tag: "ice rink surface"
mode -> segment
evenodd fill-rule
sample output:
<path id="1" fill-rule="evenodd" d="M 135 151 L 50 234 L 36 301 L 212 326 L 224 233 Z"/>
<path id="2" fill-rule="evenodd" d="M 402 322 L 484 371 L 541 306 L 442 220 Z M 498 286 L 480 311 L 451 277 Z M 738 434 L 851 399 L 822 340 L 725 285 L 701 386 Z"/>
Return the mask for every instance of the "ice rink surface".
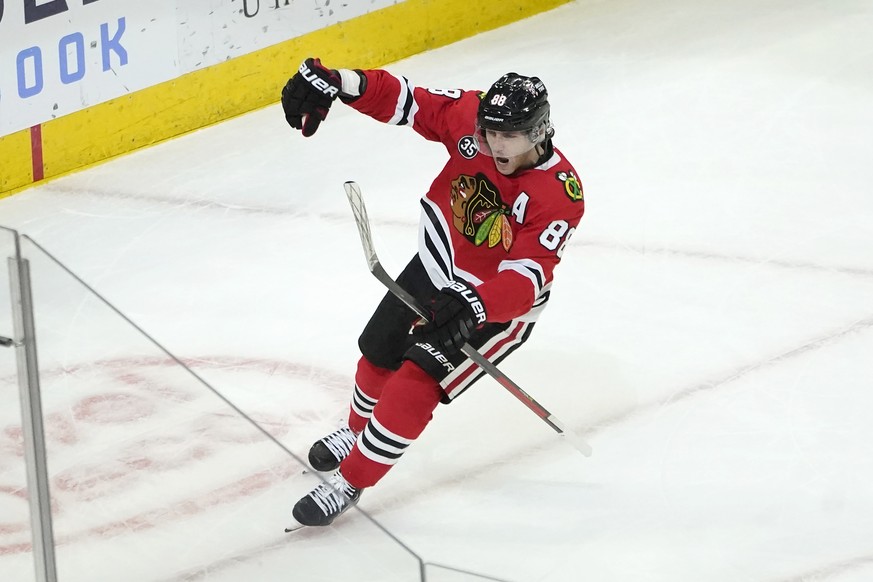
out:
<path id="1" fill-rule="evenodd" d="M 873 579 L 873 43 L 873 5 L 869 1 L 617 0 L 578 3 L 385 67 L 419 86 L 485 88 L 507 70 L 541 77 L 549 88 L 557 144 L 581 173 L 587 211 L 557 271 L 552 300 L 530 341 L 501 366 L 508 375 L 592 444 L 595 455 L 585 459 L 489 378 L 445 408 L 387 477 L 362 497 L 361 507 L 425 560 L 507 581 L 726 582 L 866 581 Z M 343 416 L 351 392 L 357 336 L 384 290 L 368 273 L 341 183 L 356 179 L 368 202 L 378 254 L 389 273 L 398 274 L 416 248 L 418 200 L 444 162 L 444 151 L 405 128 L 384 126 L 337 103 L 315 137 L 306 140 L 287 127 L 278 104 L 0 200 L 0 224 L 25 233 L 299 456 Z M 242 434 L 251 428 L 100 303 L 26 242 L 34 263 L 37 310 L 62 580 L 131 580 L 416 580 L 418 570 L 388 541 L 378 542 L 363 514 L 349 513 L 330 530 L 285 536 L 292 504 L 314 484 L 275 443 Z M 0 451 L 0 569 L 3 581 L 32 580 L 12 349 L 0 351 L 3 442 Z M 449 570 L 431 571 L 427 580 L 475 580 Z"/>

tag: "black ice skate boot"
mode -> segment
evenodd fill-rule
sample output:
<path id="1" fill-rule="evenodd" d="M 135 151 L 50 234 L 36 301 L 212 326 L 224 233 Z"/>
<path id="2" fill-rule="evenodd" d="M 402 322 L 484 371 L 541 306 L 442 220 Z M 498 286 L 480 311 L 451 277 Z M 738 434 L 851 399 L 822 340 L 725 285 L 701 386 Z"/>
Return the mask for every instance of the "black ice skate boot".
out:
<path id="1" fill-rule="evenodd" d="M 328 479 L 327 483 L 321 483 L 295 504 L 292 513 L 295 520 L 305 526 L 326 526 L 332 523 L 338 516 L 357 503 L 361 495 L 361 490 L 354 487 L 345 480 L 341 473 L 337 471 Z"/>
<path id="2" fill-rule="evenodd" d="M 347 426 L 344 427 L 330 434 L 315 442 L 311 447 L 308 456 L 310 464 L 314 470 L 321 472 L 330 472 L 336 470 L 343 459 L 349 455 L 357 439 L 357 435 Z"/>

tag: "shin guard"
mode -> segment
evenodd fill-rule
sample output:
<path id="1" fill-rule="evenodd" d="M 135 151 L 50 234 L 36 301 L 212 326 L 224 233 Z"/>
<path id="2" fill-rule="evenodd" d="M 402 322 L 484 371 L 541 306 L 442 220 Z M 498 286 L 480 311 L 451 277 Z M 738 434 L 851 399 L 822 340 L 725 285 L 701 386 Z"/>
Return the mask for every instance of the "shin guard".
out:
<path id="1" fill-rule="evenodd" d="M 399 459 L 408 447 L 421 433 L 432 418 L 433 412 L 444 394 L 436 381 L 413 362 L 406 361 L 391 377 L 386 384 L 369 420 L 350 454 L 341 464 L 341 471 L 348 481 L 357 488 L 369 487 L 378 482 Z"/>
<path id="2" fill-rule="evenodd" d="M 355 378 L 355 386 L 349 413 L 348 425 L 356 435 L 361 433 L 372 415 L 373 410 L 381 395 L 386 382 L 395 372 L 391 370 L 377 367 L 362 356 L 359 361 Z"/>

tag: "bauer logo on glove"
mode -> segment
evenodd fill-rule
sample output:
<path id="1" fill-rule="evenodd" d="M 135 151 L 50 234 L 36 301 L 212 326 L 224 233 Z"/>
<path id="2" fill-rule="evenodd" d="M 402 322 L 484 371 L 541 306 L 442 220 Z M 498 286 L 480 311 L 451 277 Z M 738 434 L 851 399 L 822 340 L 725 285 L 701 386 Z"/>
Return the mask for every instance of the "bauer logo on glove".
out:
<path id="1" fill-rule="evenodd" d="M 335 98 L 339 95 L 340 87 L 330 83 L 320 76 L 314 71 L 307 66 L 307 61 L 304 61 L 299 68 L 299 72 L 305 80 L 311 84 L 316 89 L 320 91 L 329 97 Z"/>
<path id="2" fill-rule="evenodd" d="M 465 284 L 459 281 L 452 281 L 447 287 L 455 292 L 467 301 L 475 316 L 479 324 L 485 323 L 486 319 L 485 309 L 477 293 Z"/>
<path id="3" fill-rule="evenodd" d="M 320 124 L 326 117 L 333 102 L 340 94 L 342 86 L 342 80 L 340 74 L 335 70 L 324 67 L 318 58 L 308 58 L 300 66 L 297 72 L 286 84 L 282 91 L 281 101 L 287 122 L 293 129 L 300 129 L 305 137 L 310 137 L 316 132 Z"/>
<path id="4" fill-rule="evenodd" d="M 487 321 L 485 306 L 473 286 L 461 281 L 455 280 L 437 294 L 432 301 L 430 308 L 431 314 L 430 321 L 423 325 L 414 329 L 415 333 L 447 355 L 451 355 L 460 351 L 475 329 Z"/>

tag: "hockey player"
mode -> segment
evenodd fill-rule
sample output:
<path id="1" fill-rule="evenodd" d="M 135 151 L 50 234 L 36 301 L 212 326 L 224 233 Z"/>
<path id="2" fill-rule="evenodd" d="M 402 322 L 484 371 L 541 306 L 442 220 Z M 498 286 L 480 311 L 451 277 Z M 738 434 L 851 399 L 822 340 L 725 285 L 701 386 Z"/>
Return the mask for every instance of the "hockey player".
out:
<path id="1" fill-rule="evenodd" d="M 426 139 L 444 144 L 449 160 L 420 201 L 419 250 L 396 280 L 432 313 L 424 326 L 415 313 L 389 292 L 381 301 L 358 340 L 362 355 L 358 363 L 347 425 L 315 442 L 308 455 L 313 469 L 333 474 L 295 504 L 292 514 L 301 525 L 326 526 L 358 500 L 362 490 L 377 483 L 424 430 L 439 402 L 450 403 L 484 373 L 459 350 L 467 342 L 497 364 L 527 340 L 549 297 L 555 268 L 584 211 L 582 187 L 575 169 L 554 145 L 547 90 L 539 78 L 508 73 L 495 82 L 487 92 L 415 87 L 408 79 L 380 70 L 329 69 L 316 58 L 307 58 L 284 87 L 281 99 L 287 122 L 306 137 L 313 136 L 336 99 L 381 122 L 408 127 Z"/>

